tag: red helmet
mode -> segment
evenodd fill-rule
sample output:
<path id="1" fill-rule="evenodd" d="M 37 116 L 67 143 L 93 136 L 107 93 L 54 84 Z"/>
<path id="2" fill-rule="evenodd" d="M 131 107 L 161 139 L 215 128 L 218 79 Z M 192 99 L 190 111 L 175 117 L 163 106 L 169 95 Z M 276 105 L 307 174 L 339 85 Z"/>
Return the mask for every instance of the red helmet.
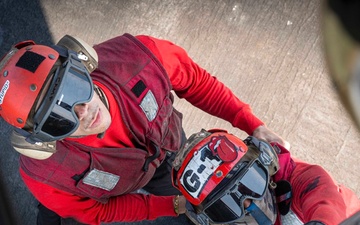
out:
<path id="1" fill-rule="evenodd" d="M 59 53 L 52 48 L 41 45 L 37 45 L 32 41 L 25 41 L 14 45 L 10 51 L 3 58 L 0 63 L 0 116 L 10 124 L 21 129 L 25 126 L 29 114 L 51 70 L 59 57 Z"/>
<path id="2" fill-rule="evenodd" d="M 37 45 L 32 41 L 28 41 L 22 42 L 14 46 L 3 58 L 0 62 L 0 116 L 10 124 L 18 128 L 17 130 L 24 136 L 28 142 L 48 142 L 61 139 L 71 135 L 79 127 L 79 121 L 74 110 L 75 105 L 88 102 L 92 99 L 94 88 L 90 74 L 97 66 L 97 55 L 94 49 L 80 39 L 66 35 L 57 44 L 50 47 L 41 45 Z M 19 128 L 27 128 L 22 130 Z"/>
<path id="3" fill-rule="evenodd" d="M 191 136 L 177 155 L 173 163 L 173 183 L 193 206 L 197 213 L 208 219 L 212 223 L 227 223 L 240 221 L 245 216 L 244 203 L 245 199 L 259 200 L 273 196 L 267 195 L 271 182 L 270 177 L 278 171 L 279 167 L 278 160 L 276 152 L 269 143 L 250 136 L 243 141 L 235 136 L 223 130 L 215 130 L 207 131 L 203 130 Z"/>
<path id="4" fill-rule="evenodd" d="M 234 136 L 224 132 L 216 132 L 212 133 L 204 130 L 195 134 L 190 137 L 182 150 L 177 156 L 174 162 L 174 185 L 181 191 L 188 201 L 195 205 L 199 205 L 215 188 L 228 174 L 246 153 L 248 149 L 244 142 Z"/>

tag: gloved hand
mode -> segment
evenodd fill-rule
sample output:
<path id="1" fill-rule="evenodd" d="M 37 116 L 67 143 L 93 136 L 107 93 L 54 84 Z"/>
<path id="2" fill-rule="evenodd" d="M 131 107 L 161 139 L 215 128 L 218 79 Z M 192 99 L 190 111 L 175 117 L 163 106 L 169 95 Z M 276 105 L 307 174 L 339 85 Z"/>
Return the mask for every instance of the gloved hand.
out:
<path id="1" fill-rule="evenodd" d="M 290 143 L 285 140 L 280 136 L 268 128 L 264 125 L 262 125 L 255 129 L 252 135 L 253 136 L 259 139 L 265 140 L 266 141 L 270 143 L 273 142 L 277 142 L 288 150 L 290 150 L 291 146 Z"/>
<path id="2" fill-rule="evenodd" d="M 206 216 L 202 214 L 197 214 L 194 208 L 191 203 L 187 201 L 186 204 L 186 209 L 187 209 L 185 213 L 186 215 L 194 224 L 199 225 L 208 225 L 210 224 L 208 218 L 204 217 Z"/>

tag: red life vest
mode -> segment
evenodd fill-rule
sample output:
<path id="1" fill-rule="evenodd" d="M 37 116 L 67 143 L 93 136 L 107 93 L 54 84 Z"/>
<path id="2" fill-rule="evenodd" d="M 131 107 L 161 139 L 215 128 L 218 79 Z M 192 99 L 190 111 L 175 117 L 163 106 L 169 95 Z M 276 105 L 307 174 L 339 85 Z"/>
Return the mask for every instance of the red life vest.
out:
<path id="1" fill-rule="evenodd" d="M 21 156 L 20 161 L 21 167 L 28 175 L 37 180 L 62 190 L 81 196 L 89 197 L 105 203 L 109 197 L 129 193 L 143 187 L 150 181 L 156 169 L 165 157 L 167 151 L 176 151 L 180 148 L 182 140 L 182 115 L 173 108 L 173 97 L 170 91 L 172 89 L 169 78 L 161 64 L 145 46 L 133 36 L 126 34 L 104 42 L 94 47 L 99 56 L 99 67 L 91 75 L 94 81 L 100 82 L 110 90 L 119 106 L 122 118 L 138 148 L 94 148 L 66 139 L 57 142 L 57 151 L 49 159 L 39 160 Z"/>

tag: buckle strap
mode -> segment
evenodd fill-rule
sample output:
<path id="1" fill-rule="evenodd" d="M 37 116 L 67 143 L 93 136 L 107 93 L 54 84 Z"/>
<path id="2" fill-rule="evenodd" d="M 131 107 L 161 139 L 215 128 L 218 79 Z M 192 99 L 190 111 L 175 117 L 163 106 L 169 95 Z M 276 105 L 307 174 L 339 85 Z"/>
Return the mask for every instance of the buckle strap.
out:
<path id="1" fill-rule="evenodd" d="M 254 219 L 255 219 L 258 224 L 265 225 L 272 225 L 272 223 L 271 221 L 263 211 L 252 201 L 252 202 L 248 208 L 246 208 L 246 209 Z"/>
<path id="2" fill-rule="evenodd" d="M 153 142 L 152 145 L 155 149 L 155 153 L 152 155 L 146 158 L 145 162 L 143 166 L 143 170 L 146 172 L 148 171 L 149 165 L 152 162 L 158 158 L 160 154 L 160 149 L 157 145 L 156 146 Z"/>

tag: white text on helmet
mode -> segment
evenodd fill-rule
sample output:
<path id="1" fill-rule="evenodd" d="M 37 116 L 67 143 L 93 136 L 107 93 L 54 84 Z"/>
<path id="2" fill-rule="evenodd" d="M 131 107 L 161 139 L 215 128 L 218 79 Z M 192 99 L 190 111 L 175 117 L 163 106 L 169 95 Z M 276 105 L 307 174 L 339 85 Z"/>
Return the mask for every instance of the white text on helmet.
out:
<path id="1" fill-rule="evenodd" d="M 10 85 L 10 81 L 8 80 L 7 79 L 3 86 L 0 92 L 0 105 L 2 104 L 5 97 L 5 95 L 7 91 L 8 90 Z"/>
<path id="2" fill-rule="evenodd" d="M 199 197 L 200 192 L 208 182 L 210 178 L 214 173 L 214 171 L 218 168 L 222 161 L 217 157 L 212 155 L 212 153 L 207 144 L 197 152 L 191 160 L 186 167 L 180 181 L 185 189 L 186 189 L 191 196 L 195 198 Z"/>

